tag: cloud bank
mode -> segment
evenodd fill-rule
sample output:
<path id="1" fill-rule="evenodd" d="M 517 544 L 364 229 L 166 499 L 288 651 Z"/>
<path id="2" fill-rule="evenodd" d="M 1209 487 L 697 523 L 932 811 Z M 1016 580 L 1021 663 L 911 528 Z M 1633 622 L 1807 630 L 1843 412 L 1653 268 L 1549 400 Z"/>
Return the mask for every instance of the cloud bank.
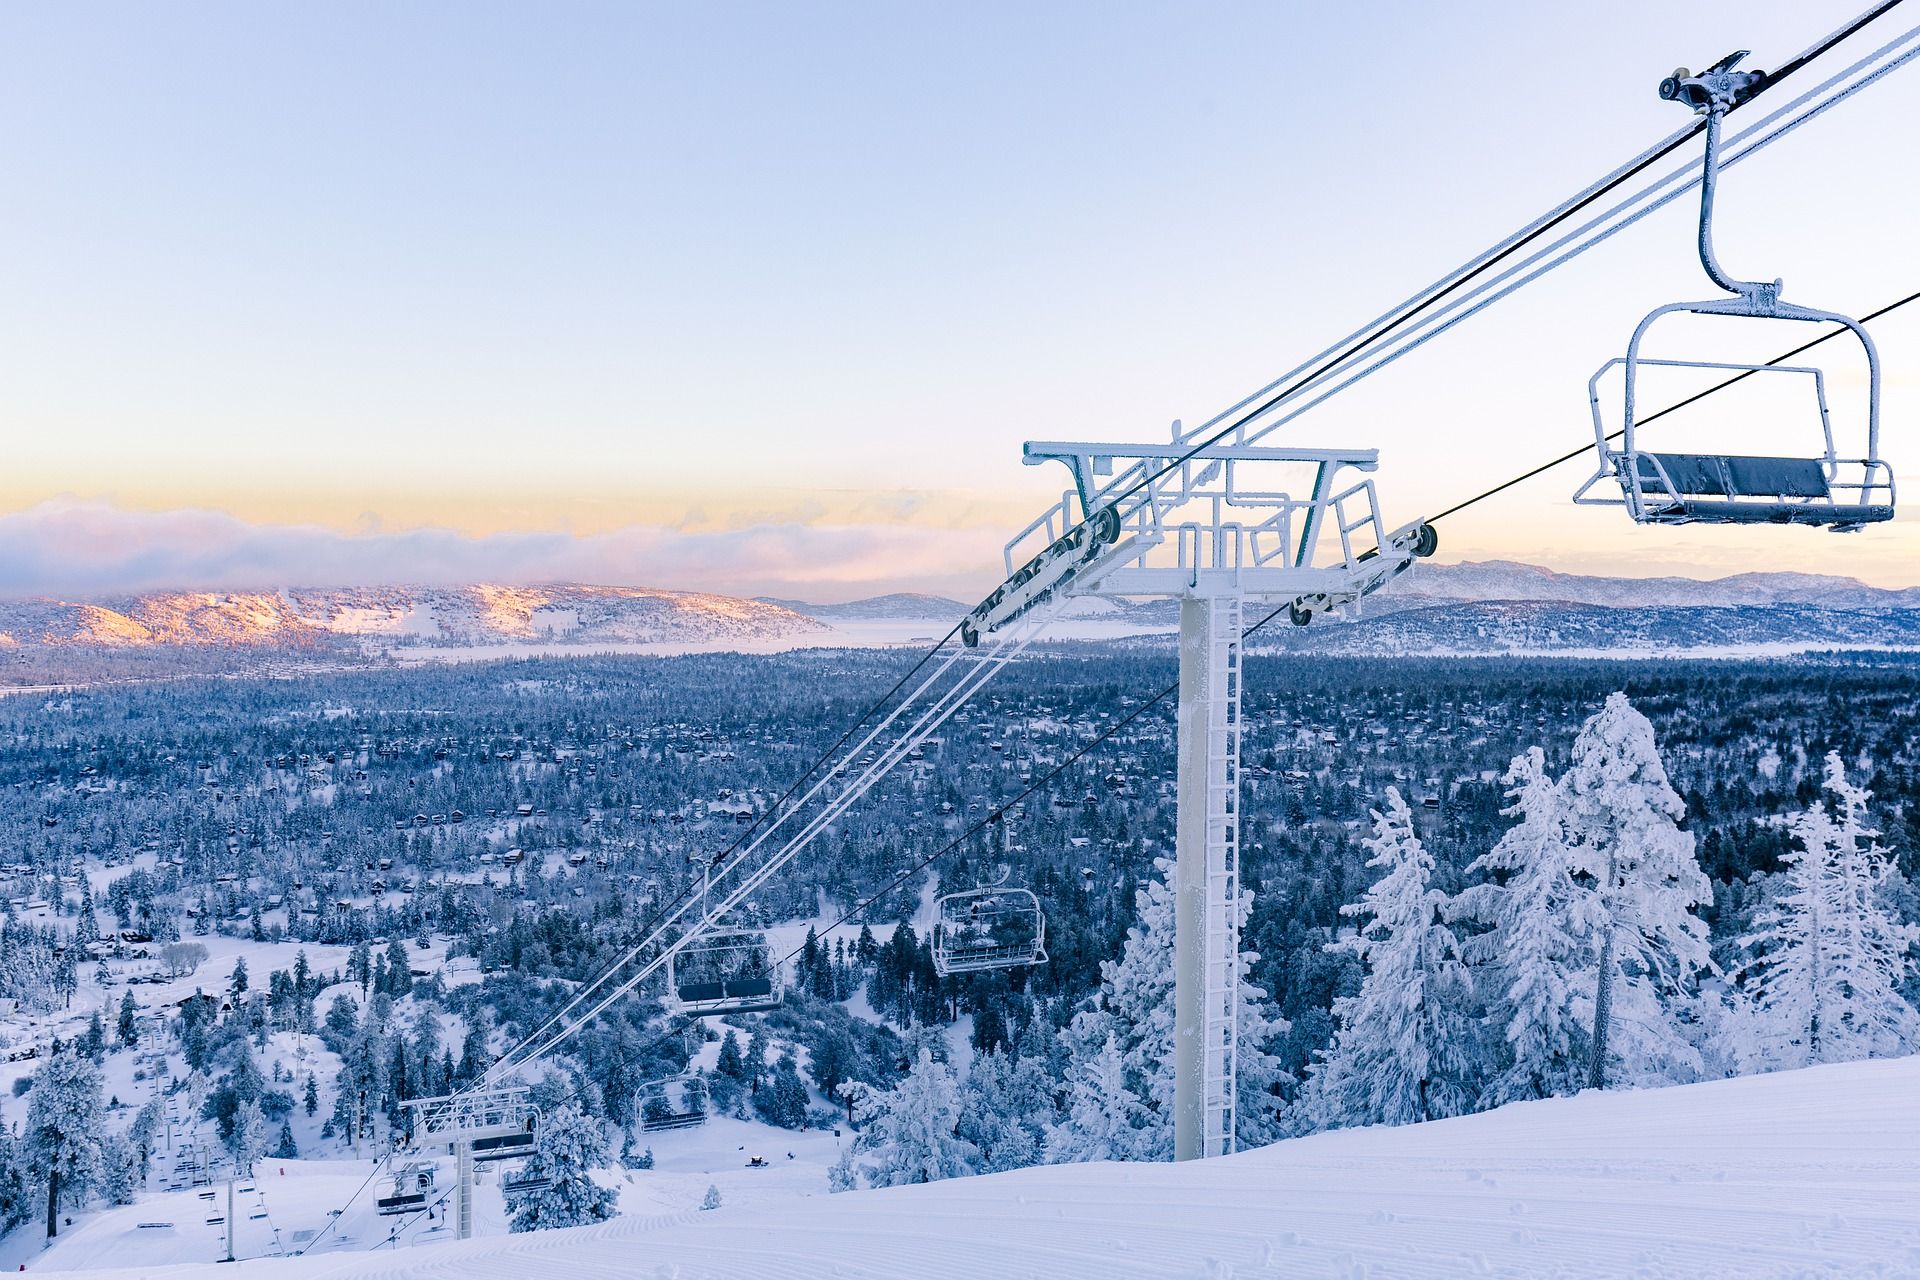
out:
<path id="1" fill-rule="evenodd" d="M 314 525 L 255 523 L 210 510 L 133 511 L 104 502 L 61 499 L 0 516 L 0 597 L 96 597 L 150 590 L 252 590 L 299 586 L 444 585 L 479 581 L 518 584 L 563 581 L 710 591 L 740 595 L 794 595 L 825 602 L 895 590 L 969 591 L 983 589 L 996 570 L 1000 539 L 986 532 L 893 525 L 766 524 L 737 530 L 691 533 L 658 526 L 637 525 L 593 535 L 539 532 L 471 536 L 443 528 L 349 534 Z"/>

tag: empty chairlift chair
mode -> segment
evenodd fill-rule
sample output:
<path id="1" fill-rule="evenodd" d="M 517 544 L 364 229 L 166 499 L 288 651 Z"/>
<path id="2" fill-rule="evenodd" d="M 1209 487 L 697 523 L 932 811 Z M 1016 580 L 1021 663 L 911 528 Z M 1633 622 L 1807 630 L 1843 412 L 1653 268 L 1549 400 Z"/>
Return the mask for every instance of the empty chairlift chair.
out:
<path id="1" fill-rule="evenodd" d="M 382 1216 L 397 1216 L 409 1214 L 424 1208 L 434 1181 L 432 1166 L 415 1163 L 408 1164 L 393 1175 L 392 1194 L 378 1198 L 376 1205 L 378 1214 Z"/>
<path id="2" fill-rule="evenodd" d="M 938 918 L 933 932 L 932 951 L 936 971 L 943 976 L 1045 963 L 1045 919 L 1036 896 L 1028 890 L 991 887 L 944 895 L 937 902 Z"/>
<path id="3" fill-rule="evenodd" d="M 509 1196 L 524 1194 L 545 1189 L 551 1185 L 551 1178 L 543 1174 L 530 1173 L 524 1165 L 502 1176 L 500 1186 L 502 1194 Z"/>
<path id="4" fill-rule="evenodd" d="M 1574 496 L 1577 503 L 1624 506 L 1636 523 L 1799 524 L 1845 532 L 1894 517 L 1895 480 L 1879 449 L 1881 373 L 1876 347 L 1862 326 L 1848 316 L 1794 305 L 1779 298 L 1780 282 L 1751 282 L 1730 278 L 1714 257 L 1711 232 L 1718 171 L 1722 116 L 1761 83 L 1762 75 L 1731 70 L 1744 54 L 1735 54 L 1699 77 L 1680 70 L 1661 85 L 1661 97 L 1688 103 L 1707 118 L 1698 237 L 1699 258 L 1710 280 L 1733 297 L 1665 305 L 1648 314 L 1634 331 L 1625 356 L 1608 361 L 1589 381 L 1589 394 L 1601 466 Z M 1641 372 L 1648 367 L 1701 370 L 1719 376 L 1715 387 L 1750 378 L 1765 378 L 1784 393 L 1812 391 L 1803 435 L 1811 447 L 1798 456 L 1758 456 L 1744 453 L 1656 451 L 1644 447 L 1639 419 Z M 1824 371 L 1810 366 L 1648 358 L 1642 354 L 1643 339 L 1656 321 L 1673 313 L 1732 318 L 1799 321 L 1843 326 L 1864 353 L 1868 378 L 1864 426 L 1843 438 L 1861 442 L 1843 452 L 1836 442 Z M 1613 432 L 1603 410 L 1600 382 L 1617 367 L 1623 370 L 1624 412 Z M 1622 499 L 1587 496 L 1596 485 L 1618 483 Z M 1752 424 L 1738 421 L 1727 424 L 1722 439 L 1738 440 Z"/>
<path id="5" fill-rule="evenodd" d="M 781 966 L 771 946 L 761 934 L 741 931 L 705 935 L 669 957 L 667 968 L 670 1006 L 681 1015 L 698 1017 L 769 1011 L 782 1006 L 784 994 Z"/>
<path id="6" fill-rule="evenodd" d="M 685 1074 L 649 1083 L 642 1087 L 638 1101 L 642 1130 L 648 1132 L 666 1131 L 698 1127 L 706 1122 L 709 1112 L 709 1087 L 704 1077 L 693 1074 Z"/>

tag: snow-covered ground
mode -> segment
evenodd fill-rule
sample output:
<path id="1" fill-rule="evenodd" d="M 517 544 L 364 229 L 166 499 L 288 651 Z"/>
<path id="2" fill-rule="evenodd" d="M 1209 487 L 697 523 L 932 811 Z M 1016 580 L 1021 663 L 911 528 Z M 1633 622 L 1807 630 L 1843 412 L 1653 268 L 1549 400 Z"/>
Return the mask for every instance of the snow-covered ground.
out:
<path id="1" fill-rule="evenodd" d="M 144 1247 L 134 1220 L 154 1216 L 142 1205 L 101 1220 L 87 1233 L 120 1241 L 91 1249 L 87 1260 L 157 1277 L 506 1277 L 949 1277 L 1299 1276 L 1621 1275 L 1706 1277 L 1920 1275 L 1920 1058 L 1824 1067 L 1657 1091 L 1582 1095 L 1424 1125 L 1329 1133 L 1201 1164 L 1055 1166 L 925 1186 L 836 1196 L 779 1166 L 763 1172 L 726 1171 L 722 1207 L 707 1213 L 661 1201 L 648 1186 L 709 1179 L 674 1156 L 622 1189 L 626 1216 L 598 1227 L 386 1250 L 245 1262 L 233 1267 L 176 1266 Z M 690 1141 L 711 1149 L 724 1134 L 718 1125 Z M 35 1264 L 36 1272 L 61 1260 L 58 1251 Z"/>

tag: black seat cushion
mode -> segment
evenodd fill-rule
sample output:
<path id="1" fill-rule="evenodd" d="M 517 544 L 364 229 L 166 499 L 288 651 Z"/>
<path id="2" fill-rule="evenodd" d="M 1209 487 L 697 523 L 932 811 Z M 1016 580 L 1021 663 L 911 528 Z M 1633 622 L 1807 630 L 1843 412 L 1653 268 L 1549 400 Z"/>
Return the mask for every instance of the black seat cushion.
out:
<path id="1" fill-rule="evenodd" d="M 1650 492 L 1668 492 L 1669 481 L 1675 496 L 1824 498 L 1830 496 L 1824 470 L 1819 459 L 1662 453 L 1636 455 L 1636 469 L 1643 489 Z"/>

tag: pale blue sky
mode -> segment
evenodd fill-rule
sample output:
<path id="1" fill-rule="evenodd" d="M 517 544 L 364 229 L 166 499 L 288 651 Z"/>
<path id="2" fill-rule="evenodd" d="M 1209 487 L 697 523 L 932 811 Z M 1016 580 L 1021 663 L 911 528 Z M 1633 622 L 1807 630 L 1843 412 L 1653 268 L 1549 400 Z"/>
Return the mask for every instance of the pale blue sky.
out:
<path id="1" fill-rule="evenodd" d="M 0 511 L 0 591 L 178 578 L 177 585 L 329 571 L 389 555 L 395 576 L 424 573 L 397 542 L 303 557 L 297 530 L 224 560 L 244 524 L 144 514 L 206 508 L 245 522 L 315 524 L 310 541 L 442 525 L 469 535 L 625 534 L 631 557 L 550 563 L 663 585 L 849 594 L 881 586 L 986 587 L 991 551 L 1059 482 L 1017 465 L 1023 437 L 1162 437 L 1171 418 L 1201 419 L 1684 120 L 1653 88 L 1668 69 L 1746 46 L 1768 67 L 1851 15 L 1864 2 L 1542 4 L 1230 5 L 19 5 L 0 12 L 0 406 L 12 446 Z M 1674 209 L 1401 369 L 1299 436 L 1380 446 L 1382 499 L 1409 517 L 1581 438 L 1586 376 L 1655 302 L 1702 293 L 1684 210 Z M 1736 271 L 1786 278 L 1790 298 L 1860 311 L 1920 287 L 1910 140 L 1920 115 L 1920 72 L 1905 72 L 1728 177 L 1722 251 Z M 1787 567 L 1920 580 L 1920 527 L 1908 521 L 1845 541 L 1805 532 L 1647 531 L 1565 505 L 1575 475 L 1548 478 L 1447 531 L 1449 552 L 1537 559 L 1565 567 L 1720 572 Z M 1889 451 L 1912 458 L 1920 318 L 1887 323 Z M 430 571 L 484 574 L 499 543 L 483 543 Z M 697 584 L 676 557 L 675 529 L 705 534 Z M 545 571 L 507 556 L 501 574 Z"/>

